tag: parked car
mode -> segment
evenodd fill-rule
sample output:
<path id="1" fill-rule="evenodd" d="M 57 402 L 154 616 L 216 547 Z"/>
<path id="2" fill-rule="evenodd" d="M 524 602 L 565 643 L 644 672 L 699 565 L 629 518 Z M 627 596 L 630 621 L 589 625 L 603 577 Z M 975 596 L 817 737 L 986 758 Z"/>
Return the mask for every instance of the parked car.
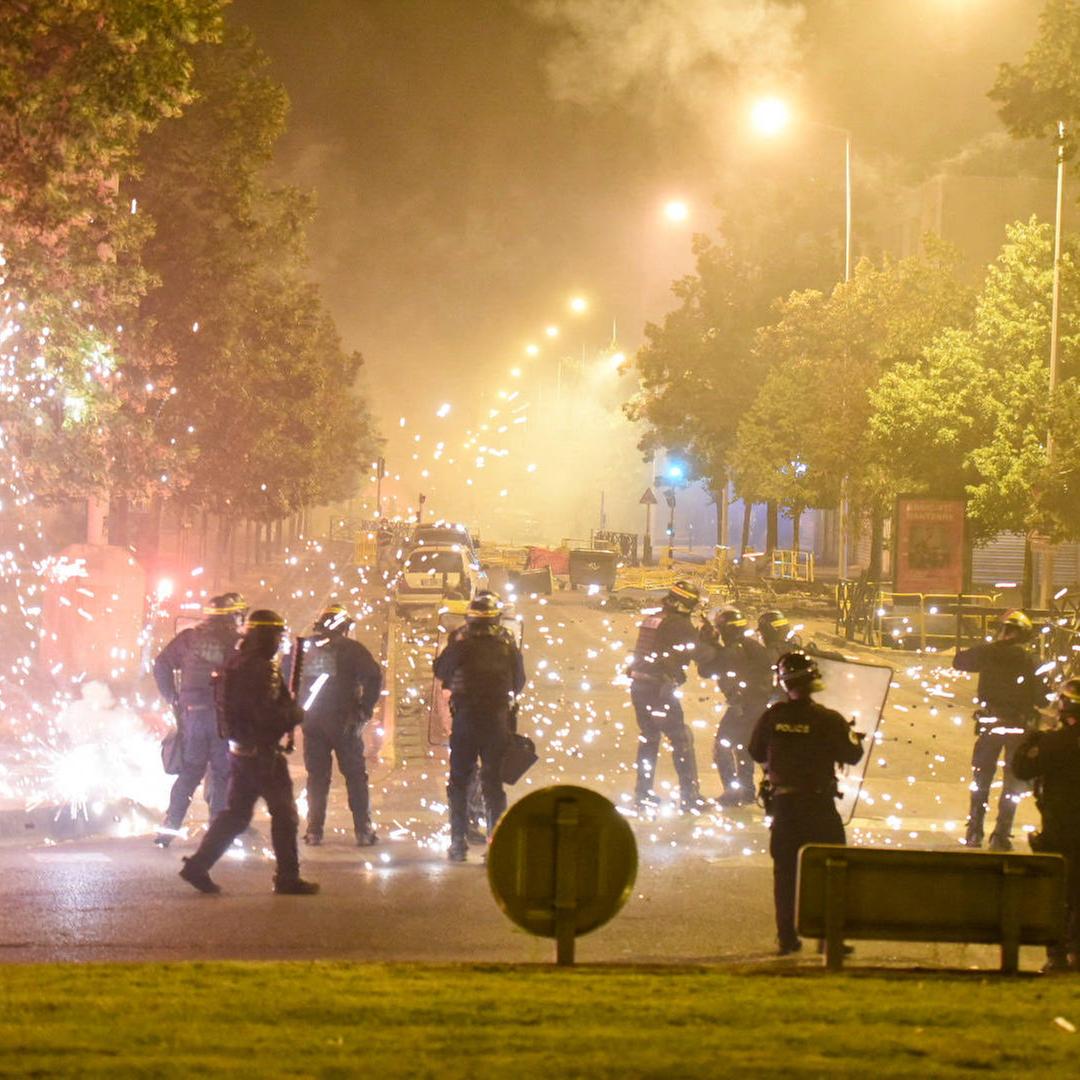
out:
<path id="1" fill-rule="evenodd" d="M 442 546 L 430 546 L 425 544 L 412 547 L 405 557 L 395 591 L 395 601 L 399 609 L 422 607 L 438 607 L 446 596 L 455 596 L 468 600 L 478 591 L 487 587 L 486 575 L 464 545 Z"/>
<path id="2" fill-rule="evenodd" d="M 478 561 L 477 546 L 467 528 L 463 525 L 442 521 L 427 524 L 415 525 L 410 537 L 410 542 L 413 546 L 438 547 L 442 548 L 460 546 L 466 548 L 472 561 Z"/>

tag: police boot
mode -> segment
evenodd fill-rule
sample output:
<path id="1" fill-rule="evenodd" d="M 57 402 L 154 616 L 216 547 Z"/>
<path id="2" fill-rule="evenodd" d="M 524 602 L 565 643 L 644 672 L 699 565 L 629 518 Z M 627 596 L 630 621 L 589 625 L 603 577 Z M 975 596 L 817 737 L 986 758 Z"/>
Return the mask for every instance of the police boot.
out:
<path id="1" fill-rule="evenodd" d="M 208 872 L 193 866 L 190 857 L 184 857 L 182 861 L 183 865 L 179 872 L 179 876 L 199 891 L 208 894 L 216 894 L 221 892 L 221 887 L 212 880 Z"/>
<path id="2" fill-rule="evenodd" d="M 1009 852 L 1013 850 L 1013 845 L 1011 839 L 1008 835 L 1004 835 L 995 830 L 991 835 L 988 844 L 988 850 L 995 852 Z"/>
<path id="3" fill-rule="evenodd" d="M 467 841 L 463 838 L 452 838 L 447 854 L 448 860 L 452 862 L 463 862 L 467 861 L 468 849 Z"/>
<path id="4" fill-rule="evenodd" d="M 373 846 L 378 843 L 378 836 L 370 822 L 356 828 L 355 833 L 356 845 L 359 847 Z"/>
<path id="5" fill-rule="evenodd" d="M 305 880 L 299 877 L 283 879 L 275 877 L 273 891 L 279 895 L 313 895 L 319 892 L 320 886 L 316 883 Z"/>
<path id="6" fill-rule="evenodd" d="M 323 833 L 322 829 L 317 829 L 309 827 L 303 837 L 304 843 L 309 846 L 320 846 L 323 841 Z"/>

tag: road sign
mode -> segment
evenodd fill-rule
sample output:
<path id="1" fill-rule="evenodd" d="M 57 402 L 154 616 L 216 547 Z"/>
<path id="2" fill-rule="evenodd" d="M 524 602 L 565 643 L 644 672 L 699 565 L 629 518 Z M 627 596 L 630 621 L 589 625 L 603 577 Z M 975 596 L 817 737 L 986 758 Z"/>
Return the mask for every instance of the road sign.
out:
<path id="1" fill-rule="evenodd" d="M 629 825 L 608 799 L 593 791 L 573 785 L 554 785 L 531 793 L 512 806 L 498 824 L 489 849 L 487 864 L 489 885 L 499 906 L 512 921 L 532 934 L 556 938 L 558 964 L 573 964 L 575 936 L 592 931 L 610 920 L 629 899 L 637 873 L 637 846 Z"/>
<path id="2" fill-rule="evenodd" d="M 673 490 L 668 490 L 664 492 L 665 501 L 670 509 L 674 510 L 676 506 L 676 496 Z"/>
<path id="3" fill-rule="evenodd" d="M 645 491 L 641 498 L 639 500 L 639 504 L 649 506 L 657 505 L 658 501 L 650 486 Z"/>

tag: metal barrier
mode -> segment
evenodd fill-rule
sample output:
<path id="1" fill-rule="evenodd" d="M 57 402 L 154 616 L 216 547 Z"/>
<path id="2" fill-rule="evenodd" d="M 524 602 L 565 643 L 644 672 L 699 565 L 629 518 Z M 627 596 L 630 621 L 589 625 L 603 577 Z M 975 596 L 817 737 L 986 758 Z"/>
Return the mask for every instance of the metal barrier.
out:
<path id="1" fill-rule="evenodd" d="M 874 646 L 892 645 L 901 648 L 912 638 L 922 650 L 929 643 L 951 643 L 958 646 L 965 641 L 987 636 L 991 622 L 1003 612 L 999 594 L 941 594 L 901 593 L 880 589 L 876 584 L 862 580 L 840 582 L 837 587 L 837 633 L 845 632 L 846 639 Z"/>
<path id="2" fill-rule="evenodd" d="M 807 845 L 801 849 L 798 876 L 798 930 L 802 936 L 824 938 L 827 968 L 838 971 L 843 965 L 845 939 L 980 943 L 1001 945 L 1001 971 L 1016 973 L 1021 945 L 1054 945 L 1063 939 L 1065 860 L 1059 855 L 1030 855 L 953 851 L 916 851 L 846 847 L 838 845 Z"/>
<path id="3" fill-rule="evenodd" d="M 604 530 L 593 530 L 591 538 L 591 545 L 602 544 L 612 550 L 616 550 L 624 561 L 634 564 L 638 564 L 638 538 L 637 534 Z"/>
<path id="4" fill-rule="evenodd" d="M 356 535 L 354 550 L 354 562 L 360 566 L 375 566 L 377 559 L 377 536 L 375 532 L 361 532 Z"/>
<path id="5" fill-rule="evenodd" d="M 627 589 L 635 589 L 645 591 L 664 589 L 669 589 L 680 576 L 671 570 L 660 568 L 632 567 L 621 567 L 617 573 L 615 591 Z"/>
<path id="6" fill-rule="evenodd" d="M 814 579 L 814 554 L 809 551 L 786 549 L 773 549 L 770 572 L 773 579 L 780 579 L 812 583 Z"/>

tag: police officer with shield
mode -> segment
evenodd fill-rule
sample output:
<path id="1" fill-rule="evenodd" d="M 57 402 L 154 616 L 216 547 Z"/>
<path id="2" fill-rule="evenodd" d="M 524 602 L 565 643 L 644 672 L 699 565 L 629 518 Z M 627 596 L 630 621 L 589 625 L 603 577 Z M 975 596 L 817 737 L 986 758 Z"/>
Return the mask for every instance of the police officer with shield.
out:
<path id="1" fill-rule="evenodd" d="M 1020 780 L 1034 781 L 1035 799 L 1042 818 L 1041 832 L 1030 836 L 1032 850 L 1062 854 L 1066 860 L 1066 903 L 1064 940 L 1048 949 L 1048 961 L 1043 970 L 1049 972 L 1080 970 L 1080 679 L 1070 678 L 1060 685 L 1055 705 L 1059 726 L 1053 730 L 1032 732 L 1023 737 L 1012 758 L 1012 770 Z"/>
<path id="2" fill-rule="evenodd" d="M 812 700 L 812 694 L 822 688 L 820 671 L 815 661 L 804 653 L 790 652 L 779 658 L 776 679 L 786 698 L 769 706 L 757 722 L 748 745 L 751 757 L 764 766 L 763 797 L 771 822 L 770 852 L 774 869 L 774 899 L 780 956 L 789 955 L 802 949 L 795 922 L 797 864 L 800 847 L 810 843 L 846 843 L 844 828 L 835 801 L 839 797 L 835 766 L 856 764 L 863 756 L 862 737 L 840 714 Z"/>
<path id="3" fill-rule="evenodd" d="M 661 737 L 666 736 L 671 743 L 675 768 L 679 780 L 681 806 L 686 811 L 701 806 L 698 776 L 691 732 L 686 724 L 678 690 L 686 679 L 686 668 L 695 655 L 702 636 L 690 618 L 700 602 L 700 591 L 691 583 L 680 579 L 674 583 L 665 598 L 660 611 L 646 615 L 639 625 L 638 634 L 628 672 L 631 682 L 630 694 L 640 732 L 636 761 L 635 800 L 639 806 L 655 804 L 657 800 L 653 787 Z"/>
<path id="4" fill-rule="evenodd" d="M 501 762 L 513 730 L 513 708 L 516 695 L 524 688 L 526 678 L 522 654 L 513 641 L 500 627 L 501 605 L 492 594 L 473 598 L 466 613 L 465 633 L 452 639 L 435 660 L 434 674 L 450 692 L 451 725 L 448 793 L 451 839 L 448 855 L 450 861 L 463 862 L 467 860 L 468 794 L 479 759 L 481 784 L 486 812 L 489 838 L 507 803 L 500 772 Z"/>
<path id="5" fill-rule="evenodd" d="M 720 611 L 715 618 L 711 651 L 704 644 L 697 668 L 703 676 L 713 678 L 725 698 L 726 706 L 714 737 L 713 760 L 724 786 L 719 805 L 730 807 L 753 803 L 756 798 L 754 782 L 754 763 L 747 750 L 750 734 L 769 701 L 773 691 L 772 663 L 765 647 L 748 633 L 748 619 L 737 608 L 729 607 Z"/>
<path id="6" fill-rule="evenodd" d="M 277 654 L 285 631 L 285 620 L 275 611 L 263 609 L 250 613 L 239 648 L 226 662 L 218 687 L 217 705 L 223 732 L 228 741 L 230 771 L 226 806 L 211 824 L 195 854 L 185 860 L 179 876 L 203 893 L 220 893 L 220 888 L 210 877 L 209 870 L 251 822 L 256 801 L 264 798 L 271 817 L 271 839 L 277 865 L 273 888 L 277 894 L 308 895 L 318 891 L 318 885 L 300 878 L 298 851 L 298 816 L 283 741 L 303 719 L 303 713 L 284 683 Z"/>
<path id="7" fill-rule="evenodd" d="M 970 808 L 964 845 L 974 848 L 981 847 L 989 795 L 999 759 L 1004 757 L 1003 785 L 998 807 L 996 823 L 988 845 L 990 850 L 1012 851 L 1011 833 L 1017 807 L 1025 786 L 1010 766 L 1016 750 L 1035 718 L 1037 708 L 1043 704 L 1044 687 L 1037 675 L 1027 643 L 1033 632 L 1032 620 L 1021 610 L 1011 610 L 1001 618 L 996 640 L 957 651 L 953 663 L 955 669 L 978 674 L 978 705 L 974 715 L 976 738 L 973 751 Z"/>
<path id="8" fill-rule="evenodd" d="M 154 842 L 161 847 L 167 847 L 181 828 L 195 790 L 209 773 L 206 794 L 211 820 L 224 808 L 228 775 L 228 757 L 226 744 L 219 734 L 214 699 L 214 681 L 239 640 L 246 605 L 239 593 L 228 593 L 212 597 L 203 608 L 204 620 L 197 625 L 183 630 L 170 641 L 154 661 L 153 673 L 160 695 L 171 705 L 177 720 L 182 765 L 172 787 L 168 809 Z"/>
<path id="9" fill-rule="evenodd" d="M 371 846 L 379 840 L 370 821 L 368 780 L 362 732 L 379 700 L 382 686 L 382 669 L 366 647 L 348 636 L 354 621 L 343 606 L 332 603 L 317 618 L 312 635 L 303 641 L 298 702 L 304 710 L 303 733 L 304 762 L 307 772 L 308 821 L 304 841 L 313 846 L 322 844 L 334 755 L 345 782 L 357 846 Z"/>

